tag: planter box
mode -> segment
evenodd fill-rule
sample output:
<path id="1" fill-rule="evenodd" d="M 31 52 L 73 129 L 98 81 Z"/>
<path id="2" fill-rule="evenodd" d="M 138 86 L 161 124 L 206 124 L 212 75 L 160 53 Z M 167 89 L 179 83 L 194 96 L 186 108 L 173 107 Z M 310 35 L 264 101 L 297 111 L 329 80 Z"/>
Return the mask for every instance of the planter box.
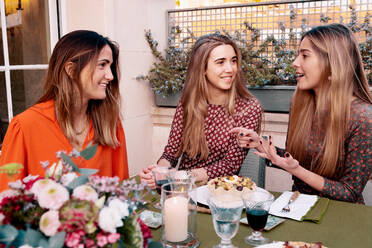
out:
<path id="1" fill-rule="evenodd" d="M 264 86 L 262 87 L 248 87 L 248 89 L 260 102 L 263 107 L 265 112 L 285 113 L 289 113 L 290 102 L 293 94 L 297 86 Z"/>
<path id="2" fill-rule="evenodd" d="M 262 87 L 248 87 L 249 91 L 258 99 L 264 108 L 265 112 L 288 113 L 289 109 L 290 101 L 296 87 L 297 86 L 264 86 Z M 180 98 L 181 92 L 176 92 L 178 93 L 173 94 L 166 98 L 159 95 L 155 94 L 155 102 L 157 106 L 162 107 L 176 107 Z"/>

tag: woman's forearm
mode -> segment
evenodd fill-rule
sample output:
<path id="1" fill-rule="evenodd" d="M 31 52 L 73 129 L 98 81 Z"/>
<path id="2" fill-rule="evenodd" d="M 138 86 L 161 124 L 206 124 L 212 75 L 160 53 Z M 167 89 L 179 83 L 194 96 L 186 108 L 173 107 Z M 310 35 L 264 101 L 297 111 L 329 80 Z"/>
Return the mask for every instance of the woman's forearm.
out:
<path id="1" fill-rule="evenodd" d="M 299 165 L 299 166 L 293 169 L 288 169 L 287 171 L 304 182 L 306 183 L 313 188 L 318 191 L 321 192 L 323 189 L 325 181 L 324 177 L 321 176 L 311 171 L 306 169 L 303 167 Z"/>

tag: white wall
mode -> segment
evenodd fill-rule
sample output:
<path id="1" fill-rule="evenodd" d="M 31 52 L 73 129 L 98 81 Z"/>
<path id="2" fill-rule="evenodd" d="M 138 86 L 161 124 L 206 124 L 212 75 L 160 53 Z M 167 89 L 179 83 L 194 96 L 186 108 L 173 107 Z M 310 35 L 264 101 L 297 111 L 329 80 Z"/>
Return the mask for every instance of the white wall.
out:
<path id="1" fill-rule="evenodd" d="M 88 29 L 96 31 L 106 36 L 119 43 L 120 49 L 121 86 L 120 88 L 123 102 L 122 109 L 124 128 L 126 134 L 129 166 L 129 172 L 131 176 L 136 174 L 144 167 L 153 162 L 153 157 L 152 142 L 153 132 L 151 110 L 153 106 L 153 95 L 147 82 L 139 82 L 134 78 L 139 75 L 147 73 L 153 61 L 153 58 L 144 37 L 144 29 L 151 29 L 155 38 L 159 43 L 161 51 L 166 45 L 166 9 L 174 9 L 174 0 L 78 0 L 63 0 L 62 4 L 65 20 L 61 20 L 65 24 L 64 31 L 67 32 L 78 29 Z"/>

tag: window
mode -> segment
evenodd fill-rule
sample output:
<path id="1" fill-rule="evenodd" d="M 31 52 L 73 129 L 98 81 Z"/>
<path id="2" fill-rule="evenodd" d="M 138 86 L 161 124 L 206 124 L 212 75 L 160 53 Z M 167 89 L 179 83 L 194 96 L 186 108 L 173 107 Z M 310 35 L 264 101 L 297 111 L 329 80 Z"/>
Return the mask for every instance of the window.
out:
<path id="1" fill-rule="evenodd" d="M 0 139 L 0 147 L 9 123 L 12 117 L 22 112 L 27 108 L 33 105 L 42 94 L 43 80 L 52 49 L 58 38 L 57 6 L 58 0 L 0 0 L 1 33 L 0 40 Z"/>

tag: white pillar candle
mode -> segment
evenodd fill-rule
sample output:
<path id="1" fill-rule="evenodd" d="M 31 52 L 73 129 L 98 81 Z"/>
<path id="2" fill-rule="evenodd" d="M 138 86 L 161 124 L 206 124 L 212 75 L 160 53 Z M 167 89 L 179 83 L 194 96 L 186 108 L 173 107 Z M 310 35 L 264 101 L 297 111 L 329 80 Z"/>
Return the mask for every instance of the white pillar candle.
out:
<path id="1" fill-rule="evenodd" d="M 183 241 L 187 239 L 188 221 L 188 199 L 184 197 L 180 196 L 176 196 L 169 198 L 164 201 L 163 212 L 163 220 L 165 239 L 171 242 L 179 242 Z"/>

